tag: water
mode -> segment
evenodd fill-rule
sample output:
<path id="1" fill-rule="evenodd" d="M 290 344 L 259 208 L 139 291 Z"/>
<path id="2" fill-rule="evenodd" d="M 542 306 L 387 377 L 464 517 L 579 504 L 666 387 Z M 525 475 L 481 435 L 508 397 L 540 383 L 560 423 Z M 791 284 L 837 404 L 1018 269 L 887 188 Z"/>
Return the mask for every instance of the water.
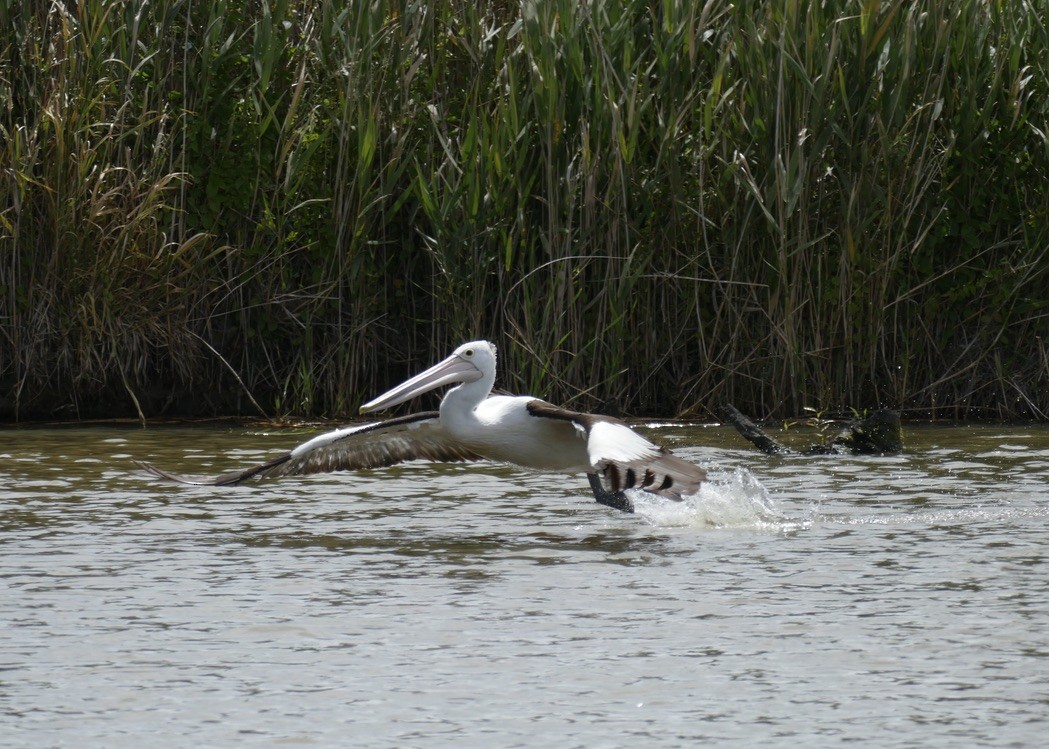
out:
<path id="1" fill-rule="evenodd" d="M 169 469 L 205 473 L 247 463 L 298 443 L 311 431 L 212 428 L 98 428 L 5 430 L 0 436 L 0 747 L 97 747 L 290 746 L 534 747 L 825 746 L 854 741 L 881 747 L 1040 746 L 1049 727 L 1049 429 L 1032 427 L 906 428 L 908 453 L 894 457 L 767 458 L 724 428 L 660 426 L 654 435 L 710 469 L 712 483 L 684 505 L 640 498 L 634 517 L 590 502 L 585 483 L 494 466 L 411 465 L 361 474 L 289 478 L 255 487 L 200 488 L 158 483 L 135 469 L 131 458 L 149 459 Z"/>

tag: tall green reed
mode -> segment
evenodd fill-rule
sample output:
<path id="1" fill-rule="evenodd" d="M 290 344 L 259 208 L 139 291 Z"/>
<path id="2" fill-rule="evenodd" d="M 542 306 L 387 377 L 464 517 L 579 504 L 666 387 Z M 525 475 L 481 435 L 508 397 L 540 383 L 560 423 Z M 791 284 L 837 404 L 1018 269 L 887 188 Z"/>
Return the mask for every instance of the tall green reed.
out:
<path id="1" fill-rule="evenodd" d="M 6 414 L 106 410 L 344 414 L 363 398 L 469 336 L 487 336 L 502 344 L 505 385 L 585 407 L 652 413 L 704 414 L 726 399 L 760 415 L 883 404 L 937 415 L 1048 416 L 1046 275 L 1049 271 L 1047 30 L 1034 3 L 918 2 L 575 2 L 263 1 L 246 6 L 222 1 L 82 2 L 0 5 L 5 65 L 0 76 L 0 247 L 1 411 Z"/>

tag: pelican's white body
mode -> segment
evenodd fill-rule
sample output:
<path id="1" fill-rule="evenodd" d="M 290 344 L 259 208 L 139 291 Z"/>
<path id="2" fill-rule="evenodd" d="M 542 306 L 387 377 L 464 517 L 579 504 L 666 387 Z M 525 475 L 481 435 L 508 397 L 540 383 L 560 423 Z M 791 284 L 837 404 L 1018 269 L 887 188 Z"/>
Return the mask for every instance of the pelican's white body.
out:
<path id="1" fill-rule="evenodd" d="M 464 385 L 449 394 L 441 404 L 441 422 L 447 433 L 487 459 L 512 463 L 525 467 L 556 472 L 576 473 L 594 471 L 588 455 L 586 433 L 571 423 L 536 418 L 527 412 L 527 404 L 537 399 L 527 396 L 491 396 L 469 409 L 469 402 L 457 403 L 461 399 L 465 402 L 470 393 L 460 393 L 471 385 Z"/>

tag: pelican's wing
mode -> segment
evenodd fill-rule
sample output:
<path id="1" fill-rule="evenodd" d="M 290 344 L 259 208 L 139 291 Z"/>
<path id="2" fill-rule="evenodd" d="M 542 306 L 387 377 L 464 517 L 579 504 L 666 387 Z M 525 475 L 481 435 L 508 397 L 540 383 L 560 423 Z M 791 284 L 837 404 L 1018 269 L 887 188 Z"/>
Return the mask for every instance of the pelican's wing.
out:
<path id="1" fill-rule="evenodd" d="M 322 434 L 267 462 L 212 477 L 191 477 L 174 475 L 146 463 L 138 465 L 155 476 L 188 484 L 225 486 L 238 484 L 255 477 L 268 477 L 384 467 L 401 462 L 417 459 L 440 461 L 475 461 L 484 459 L 447 435 L 440 425 L 438 412 L 426 412 L 379 422 L 343 428 Z"/>
<path id="2" fill-rule="evenodd" d="M 592 466 L 604 477 L 613 492 L 636 488 L 677 500 L 683 496 L 695 493 L 706 478 L 706 470 L 676 456 L 667 448 L 654 444 L 635 432 L 623 422 L 612 417 L 580 413 L 561 408 L 539 400 L 528 402 L 527 409 L 534 416 L 569 421 L 586 434 L 588 456 Z"/>

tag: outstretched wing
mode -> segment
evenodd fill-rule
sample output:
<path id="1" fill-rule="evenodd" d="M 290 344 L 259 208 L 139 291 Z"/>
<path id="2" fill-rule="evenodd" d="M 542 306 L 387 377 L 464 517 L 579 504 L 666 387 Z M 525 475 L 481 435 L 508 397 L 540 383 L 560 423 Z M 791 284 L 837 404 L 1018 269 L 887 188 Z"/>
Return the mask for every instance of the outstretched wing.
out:
<path id="1" fill-rule="evenodd" d="M 240 484 L 248 479 L 383 467 L 410 460 L 421 459 L 446 462 L 483 460 L 484 459 L 447 435 L 440 425 L 438 412 L 425 412 L 380 422 L 343 428 L 322 434 L 267 462 L 212 477 L 179 476 L 162 470 L 148 463 L 138 463 L 143 469 L 156 476 L 186 484 L 223 486 Z"/>
<path id="2" fill-rule="evenodd" d="M 623 422 L 612 417 L 575 412 L 535 399 L 526 406 L 530 414 L 537 417 L 569 421 L 586 434 L 588 456 L 591 464 L 606 481 L 613 492 L 636 488 L 677 500 L 698 490 L 707 475 L 704 469 L 676 456 L 667 448 L 654 444 L 635 432 Z"/>

